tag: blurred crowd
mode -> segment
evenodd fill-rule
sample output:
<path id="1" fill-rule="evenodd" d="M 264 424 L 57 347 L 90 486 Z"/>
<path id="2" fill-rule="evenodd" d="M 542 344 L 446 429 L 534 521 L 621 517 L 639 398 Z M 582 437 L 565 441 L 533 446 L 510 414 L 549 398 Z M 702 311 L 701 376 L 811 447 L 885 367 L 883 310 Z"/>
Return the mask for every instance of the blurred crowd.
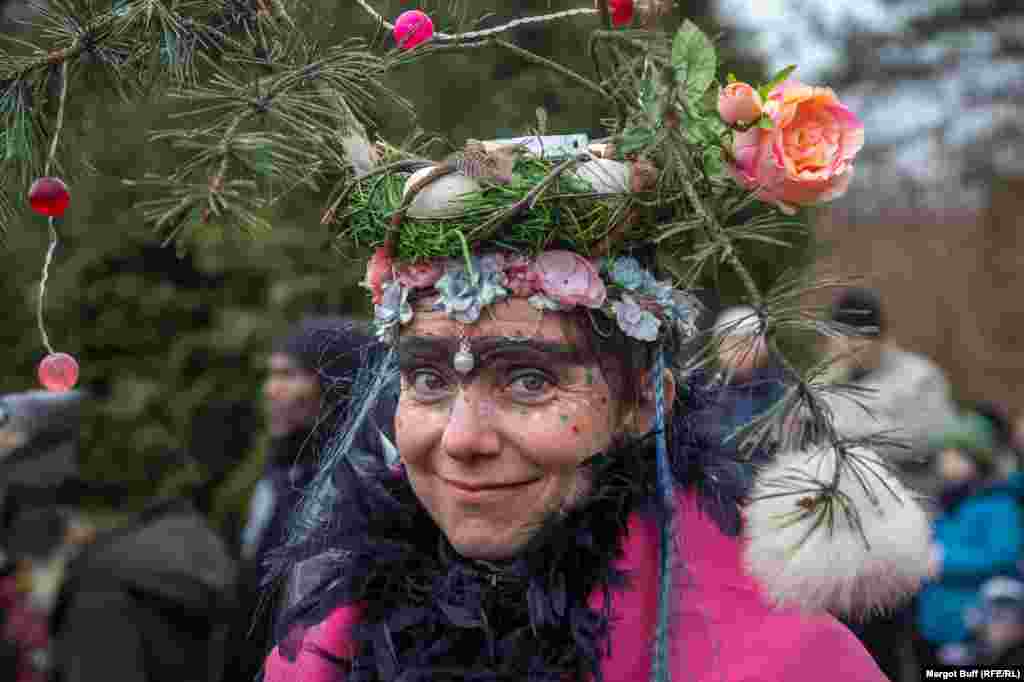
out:
<path id="1" fill-rule="evenodd" d="M 287 591 L 265 582 L 268 556 L 288 538 L 289 518 L 317 471 L 317 454 L 345 415 L 354 375 L 379 349 L 371 332 L 358 321 L 334 317 L 307 318 L 282 335 L 268 356 L 263 399 L 268 437 L 251 452 L 240 454 L 215 475 L 157 499 L 133 516 L 108 523 L 82 511 L 82 499 L 108 492 L 79 474 L 77 437 L 87 394 L 32 392 L 0 396 L 0 679 L 21 682 L 161 681 L 246 682 L 256 679 L 270 644 L 274 617 Z M 897 611 L 848 622 L 893 682 L 922 679 L 922 668 L 973 663 L 1024 666 L 1024 417 L 993 403 L 957 405 L 944 373 L 928 359 L 898 346 L 888 336 L 883 302 L 869 289 L 850 289 L 830 305 L 831 332 L 823 349 L 823 381 L 845 389 L 823 395 L 841 438 L 866 439 L 928 508 L 934 529 L 927 581 L 914 599 Z M 700 415 L 696 425 L 738 446 L 749 431 L 769 419 L 790 388 L 784 370 L 764 342 L 756 310 L 730 307 L 720 312 L 711 329 L 719 400 Z M 381 440 L 364 445 L 382 457 L 394 458 L 391 418 L 394 405 L 377 405 Z M 204 441 L 200 422 L 189 449 L 224 446 Z M 788 420 L 779 442 L 800 430 L 800 415 Z"/>

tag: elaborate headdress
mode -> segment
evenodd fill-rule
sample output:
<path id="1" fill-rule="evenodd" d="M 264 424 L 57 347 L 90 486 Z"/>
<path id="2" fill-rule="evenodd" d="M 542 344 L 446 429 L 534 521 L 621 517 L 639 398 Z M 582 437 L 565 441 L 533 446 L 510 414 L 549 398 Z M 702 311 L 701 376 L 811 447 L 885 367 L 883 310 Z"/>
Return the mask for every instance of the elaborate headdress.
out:
<path id="1" fill-rule="evenodd" d="M 488 29 L 454 34 L 435 32 L 430 17 L 414 9 L 389 24 L 364 0 L 357 0 L 398 42 L 383 58 L 355 41 L 321 52 L 305 49 L 281 0 L 258 0 L 247 14 L 234 5 L 224 16 L 245 24 L 259 65 L 285 65 L 259 78 L 251 97 L 222 97 L 237 84 L 227 72 L 217 74 L 210 87 L 185 89 L 205 109 L 224 117 L 211 127 L 170 132 L 163 136 L 198 153 L 193 162 L 157 184 L 168 196 L 149 204 L 147 216 L 173 241 L 214 217 L 250 228 L 265 225 L 255 210 L 264 205 L 244 170 L 273 174 L 296 187 L 318 174 L 341 174 L 323 216 L 346 251 L 370 255 L 364 283 L 374 297 L 376 334 L 388 344 L 414 316 L 413 300 L 426 293 L 436 294 L 436 306 L 454 319 L 471 325 L 496 302 L 520 296 L 540 311 L 586 310 L 597 330 L 610 328 L 653 349 L 659 497 L 667 503 L 672 482 L 666 450 L 662 381 L 666 344 L 701 341 L 693 289 L 718 264 L 735 271 L 757 320 L 755 335 L 781 362 L 789 380 L 786 395 L 748 430 L 747 442 L 762 445 L 778 439 L 784 424 L 796 429 L 795 448 L 762 472 L 746 517 L 749 567 L 781 602 L 859 613 L 879 608 L 915 589 L 925 568 L 927 527 L 923 513 L 865 443 L 846 442 L 834 430 L 820 392 L 834 390 L 822 381 L 822 366 L 801 371 L 776 341 L 786 330 L 835 330 L 801 304 L 808 287 L 797 278 L 784 278 L 766 291 L 759 287 L 744 259 L 750 248 L 776 243 L 803 224 L 788 217 L 799 207 L 828 201 L 846 191 L 863 138 L 863 126 L 830 89 L 796 82 L 791 66 L 757 89 L 730 76 L 721 79 L 714 43 L 689 20 L 671 35 L 656 29 L 667 2 L 598 1 L 598 7 L 527 17 Z M 608 106 L 607 137 L 595 141 L 580 133 L 549 135 L 545 114 L 517 139 L 467 140 L 461 150 L 438 162 L 368 136 L 361 120 L 388 69 L 427 55 L 487 47 L 501 48 L 561 74 L 567 82 L 599 95 Z M 84 54 L 110 57 L 97 46 L 105 37 L 154 30 L 160 54 L 183 85 L 195 79 L 195 58 L 210 44 L 230 46 L 227 23 L 205 27 L 169 8 L 154 16 L 149 3 L 121 2 L 92 18 L 72 48 L 48 55 L 65 96 L 68 61 Z M 602 22 L 586 46 L 597 74 L 590 78 L 502 38 L 523 23 L 592 19 Z M 68 201 L 64 187 L 46 183 L 33 191 L 33 205 L 53 223 Z M 661 636 L 666 631 L 671 545 L 667 515 L 662 523 Z M 288 132 L 250 132 L 247 121 L 270 111 Z M 394 376 L 363 376 L 356 388 L 376 397 Z M 666 637 L 658 636 L 655 675 L 660 680 L 665 670 Z M 456 371 L 469 372 L 475 361 L 466 346 L 454 357 Z M 359 424 L 372 407 L 364 400 L 349 418 Z M 697 353 L 686 369 L 699 368 L 709 353 Z M 334 451 L 344 451 L 356 434 L 346 433 Z M 633 29 L 635 8 L 645 29 Z M 315 489 L 308 504 L 322 503 Z"/>

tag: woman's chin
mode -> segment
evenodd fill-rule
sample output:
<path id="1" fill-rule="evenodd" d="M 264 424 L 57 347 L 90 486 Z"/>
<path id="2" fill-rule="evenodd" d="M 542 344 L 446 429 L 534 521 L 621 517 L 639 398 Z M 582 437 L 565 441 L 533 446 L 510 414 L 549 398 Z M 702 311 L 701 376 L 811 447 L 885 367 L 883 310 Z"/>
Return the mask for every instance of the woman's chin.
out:
<path id="1" fill-rule="evenodd" d="M 499 561 L 513 558 L 526 545 L 526 538 L 519 538 L 517 533 L 485 532 L 481 529 L 473 529 L 446 535 L 451 545 L 460 556 L 471 560 Z"/>

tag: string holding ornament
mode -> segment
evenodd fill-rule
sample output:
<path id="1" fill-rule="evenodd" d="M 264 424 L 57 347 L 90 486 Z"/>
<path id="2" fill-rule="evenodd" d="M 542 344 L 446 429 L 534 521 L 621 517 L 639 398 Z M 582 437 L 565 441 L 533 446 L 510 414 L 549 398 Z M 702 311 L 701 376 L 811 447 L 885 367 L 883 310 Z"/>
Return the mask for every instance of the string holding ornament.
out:
<path id="1" fill-rule="evenodd" d="M 79 377 L 79 364 L 72 355 L 62 352 L 56 352 L 50 343 L 44 322 L 43 311 L 49 272 L 59 240 L 55 222 L 62 218 L 70 203 L 70 191 L 62 179 L 49 175 L 56 153 L 57 146 L 63 125 L 68 80 L 66 63 L 61 61 L 61 87 L 57 122 L 46 163 L 43 177 L 36 179 L 29 188 L 28 203 L 33 211 L 48 218 L 49 243 L 42 269 L 36 312 L 37 322 L 43 344 L 48 353 L 37 366 L 37 376 L 42 386 L 52 391 L 67 391 L 74 387 Z"/>
<path id="2" fill-rule="evenodd" d="M 59 240 L 55 222 L 63 216 L 70 202 L 70 194 L 65 183 L 57 177 L 43 177 L 35 181 L 29 190 L 29 204 L 34 211 L 47 217 L 50 236 L 50 240 L 43 266 L 37 303 L 37 322 L 43 344 L 49 354 L 38 364 L 37 375 L 42 385 L 52 391 L 67 391 L 75 386 L 79 374 L 79 366 L 74 357 L 67 353 L 57 352 L 52 347 L 44 325 L 43 311 L 49 272 Z"/>

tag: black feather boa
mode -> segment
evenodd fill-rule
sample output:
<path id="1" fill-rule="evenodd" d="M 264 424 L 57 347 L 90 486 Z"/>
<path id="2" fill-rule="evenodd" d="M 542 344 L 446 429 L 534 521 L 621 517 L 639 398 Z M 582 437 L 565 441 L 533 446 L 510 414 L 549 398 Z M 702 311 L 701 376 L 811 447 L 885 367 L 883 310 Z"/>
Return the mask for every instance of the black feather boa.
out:
<path id="1" fill-rule="evenodd" d="M 572 509 L 547 519 L 517 559 L 499 564 L 464 559 L 455 552 L 418 501 L 403 473 L 362 458 L 346 458 L 333 474 L 333 502 L 322 527 L 305 541 L 281 549 L 271 561 L 276 577 L 289 576 L 298 595 L 283 612 L 277 631 L 280 653 L 294 661 L 305 629 L 320 622 L 339 606 L 361 603 L 365 609 L 351 633 L 359 653 L 350 661 L 338 660 L 325 650 L 319 654 L 345 668 L 348 682 L 536 681 L 601 680 L 600 659 L 610 640 L 610 590 L 628 587 L 628 577 L 612 565 L 621 555 L 621 540 L 631 512 L 654 513 L 654 447 L 651 438 L 593 458 L 585 464 L 592 482 L 589 496 Z M 691 382 L 672 423 L 669 449 L 676 485 L 695 487 L 702 507 L 726 533 L 735 534 L 740 528 L 738 505 L 749 489 L 751 464 L 738 461 L 691 428 L 694 414 L 708 404 L 701 388 Z M 605 610 L 590 609 L 587 598 L 598 589 L 605 593 Z"/>

